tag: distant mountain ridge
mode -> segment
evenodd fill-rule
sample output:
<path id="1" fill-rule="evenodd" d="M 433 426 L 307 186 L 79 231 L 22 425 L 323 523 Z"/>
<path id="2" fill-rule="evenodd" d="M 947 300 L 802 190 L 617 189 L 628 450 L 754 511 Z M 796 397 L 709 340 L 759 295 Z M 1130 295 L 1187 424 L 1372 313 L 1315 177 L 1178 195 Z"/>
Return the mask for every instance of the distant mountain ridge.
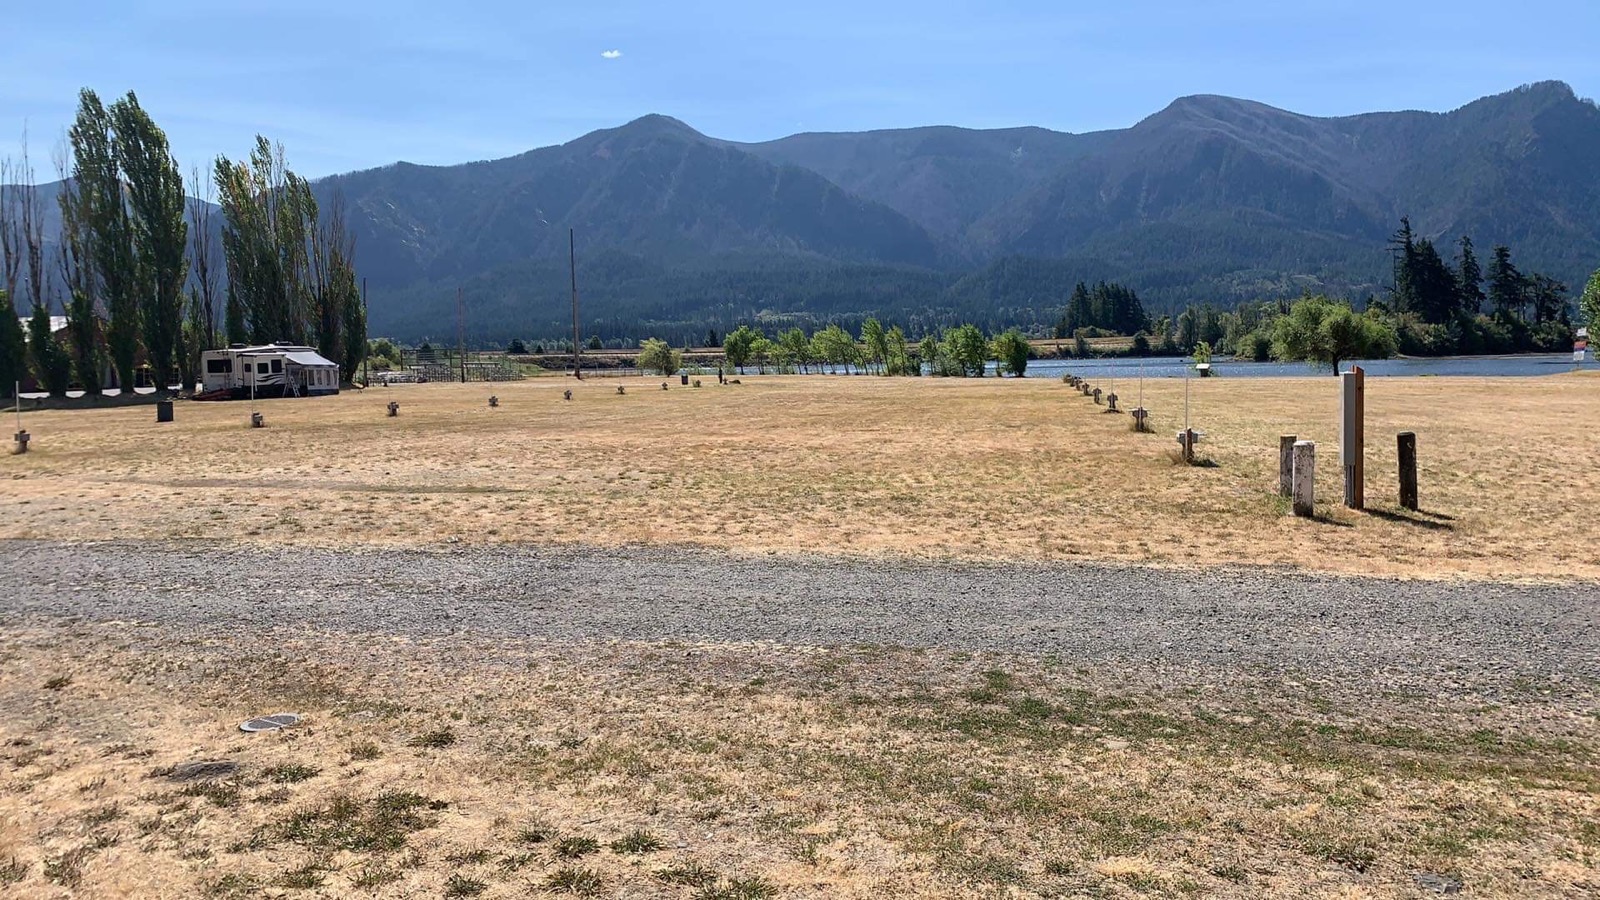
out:
<path id="1" fill-rule="evenodd" d="M 471 337 L 482 342 L 560 335 L 568 331 L 567 230 L 576 228 L 585 319 L 608 341 L 659 334 L 677 342 L 743 321 L 854 319 L 873 313 L 903 322 L 1044 326 L 1056 319 L 1076 279 L 1115 279 L 1136 288 L 1154 313 L 1193 302 L 1227 303 L 1320 290 L 1354 297 L 1382 293 L 1390 275 L 1386 242 L 1403 214 L 1442 247 L 1469 233 L 1482 250 L 1506 242 L 1521 269 L 1549 273 L 1576 288 L 1600 262 L 1600 109 L 1559 82 L 1541 82 L 1475 101 L 1451 112 L 1386 112 L 1331 118 L 1305 116 L 1248 100 L 1206 95 L 1183 97 L 1129 128 L 1076 135 L 1033 127 L 981 130 L 944 126 L 850 133 L 806 133 L 754 144 L 719 140 L 665 115 L 654 115 L 508 158 L 449 166 L 394 165 L 321 179 L 314 186 L 325 205 L 342 195 L 357 242 L 357 264 L 371 284 L 371 330 L 409 339 L 454 334 L 454 291 L 465 288 Z"/>

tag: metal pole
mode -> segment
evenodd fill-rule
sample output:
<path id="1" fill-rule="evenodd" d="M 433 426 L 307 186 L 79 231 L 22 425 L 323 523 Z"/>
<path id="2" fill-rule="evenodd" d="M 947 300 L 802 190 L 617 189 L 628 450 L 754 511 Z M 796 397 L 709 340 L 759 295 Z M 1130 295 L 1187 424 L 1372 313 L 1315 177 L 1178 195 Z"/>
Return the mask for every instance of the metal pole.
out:
<path id="1" fill-rule="evenodd" d="M 14 383 L 14 392 L 17 428 L 18 433 L 22 432 L 22 427 L 20 395 L 20 379 Z"/>
<path id="2" fill-rule="evenodd" d="M 464 353 L 464 299 L 463 288 L 458 286 L 457 303 L 458 347 L 458 360 L 461 382 L 466 383 L 466 367 Z"/>
<path id="3" fill-rule="evenodd" d="M 367 278 L 362 276 L 362 293 L 364 341 L 368 339 L 370 335 L 369 307 L 367 297 Z M 363 385 L 370 384 L 368 368 L 368 357 L 370 353 L 370 345 L 363 350 L 363 368 L 362 373 Z"/>
<path id="4" fill-rule="evenodd" d="M 573 328 L 573 361 L 575 379 L 581 379 L 581 365 L 579 343 L 579 327 L 578 294 L 576 281 L 575 258 L 575 229 L 569 228 L 569 258 L 571 281 Z"/>

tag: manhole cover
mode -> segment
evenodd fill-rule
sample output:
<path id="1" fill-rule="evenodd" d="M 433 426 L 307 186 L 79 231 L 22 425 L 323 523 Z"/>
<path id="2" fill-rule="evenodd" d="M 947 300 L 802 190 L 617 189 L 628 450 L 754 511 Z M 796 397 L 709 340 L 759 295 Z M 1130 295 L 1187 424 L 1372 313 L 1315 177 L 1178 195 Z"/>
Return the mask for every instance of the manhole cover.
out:
<path id="1" fill-rule="evenodd" d="M 301 718 L 298 714 L 288 713 L 280 713 L 249 719 L 239 725 L 240 730 L 246 732 L 274 731 L 299 724 Z"/>

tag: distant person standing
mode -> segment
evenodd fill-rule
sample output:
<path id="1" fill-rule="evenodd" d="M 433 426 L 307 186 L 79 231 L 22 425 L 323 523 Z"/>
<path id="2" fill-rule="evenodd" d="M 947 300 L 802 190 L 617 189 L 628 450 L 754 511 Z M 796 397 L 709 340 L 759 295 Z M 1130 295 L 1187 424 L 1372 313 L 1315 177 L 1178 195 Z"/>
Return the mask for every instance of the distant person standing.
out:
<path id="1" fill-rule="evenodd" d="M 719 385 L 726 383 L 725 379 L 725 375 L 723 367 L 719 365 L 718 372 L 718 377 Z"/>

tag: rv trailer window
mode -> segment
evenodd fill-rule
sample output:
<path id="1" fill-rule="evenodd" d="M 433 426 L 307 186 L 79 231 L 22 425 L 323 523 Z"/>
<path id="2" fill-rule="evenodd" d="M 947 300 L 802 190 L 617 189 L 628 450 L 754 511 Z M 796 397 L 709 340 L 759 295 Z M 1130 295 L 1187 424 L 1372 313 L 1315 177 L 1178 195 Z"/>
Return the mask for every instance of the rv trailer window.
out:
<path id="1" fill-rule="evenodd" d="M 265 375 L 269 374 L 269 365 L 265 362 L 257 362 L 257 374 L 261 375 Z"/>
<path id="2" fill-rule="evenodd" d="M 275 374 L 283 372 L 283 365 L 282 360 L 278 359 L 271 360 L 271 372 Z"/>
<path id="3" fill-rule="evenodd" d="M 211 359 L 207 361 L 207 374 L 232 374 L 232 359 Z"/>

